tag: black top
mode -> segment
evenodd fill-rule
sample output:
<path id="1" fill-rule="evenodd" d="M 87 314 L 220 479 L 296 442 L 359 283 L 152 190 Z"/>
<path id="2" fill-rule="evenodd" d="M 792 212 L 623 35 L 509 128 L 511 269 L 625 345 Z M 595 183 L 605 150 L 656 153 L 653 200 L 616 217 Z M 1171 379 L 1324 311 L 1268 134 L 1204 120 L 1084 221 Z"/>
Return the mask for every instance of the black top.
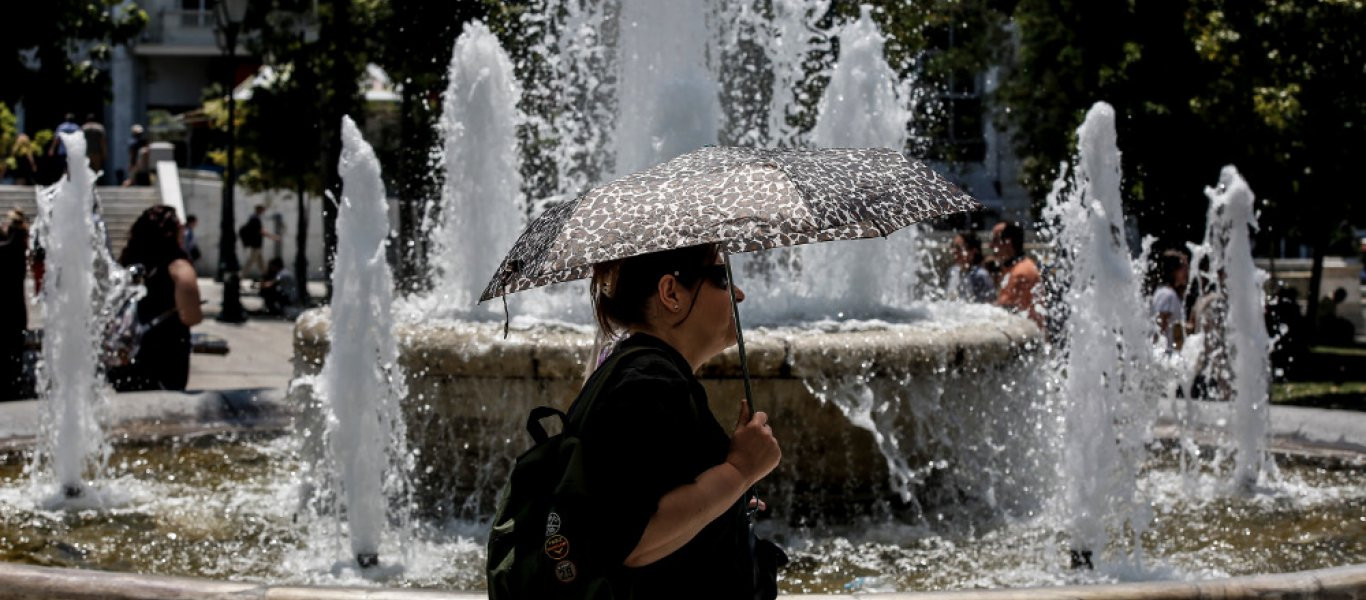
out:
<path id="1" fill-rule="evenodd" d="M 27 265 L 27 236 L 15 229 L 8 234 L 0 234 L 0 336 L 8 336 L 3 342 L 13 342 L 9 338 L 16 332 L 21 332 L 27 328 L 27 306 L 24 287 Z"/>
<path id="2" fill-rule="evenodd" d="M 168 390 L 185 390 L 188 380 L 191 345 L 190 331 L 175 312 L 175 286 L 169 271 L 170 262 L 186 257 L 182 255 L 162 264 L 144 266 L 148 269 L 143 282 L 148 293 L 138 302 L 137 311 L 138 320 L 146 325 L 157 321 L 143 334 L 139 349 L 130 366 L 110 373 L 110 378 L 118 391 L 157 389 Z"/>
<path id="3" fill-rule="evenodd" d="M 706 394 L 685 359 L 668 344 L 647 334 L 634 334 L 617 349 L 642 346 L 656 351 L 639 352 L 625 358 L 604 386 L 580 433 L 589 488 L 601 511 L 595 541 L 604 565 L 620 565 L 638 543 L 651 516 L 656 512 L 660 498 L 677 487 L 693 482 L 702 472 L 725 461 L 731 440 L 709 410 Z M 630 588 L 634 598 L 752 598 L 753 576 L 749 522 L 741 499 L 734 506 L 703 529 L 694 539 L 671 555 L 642 568 L 622 568 L 614 578 L 614 589 Z"/>

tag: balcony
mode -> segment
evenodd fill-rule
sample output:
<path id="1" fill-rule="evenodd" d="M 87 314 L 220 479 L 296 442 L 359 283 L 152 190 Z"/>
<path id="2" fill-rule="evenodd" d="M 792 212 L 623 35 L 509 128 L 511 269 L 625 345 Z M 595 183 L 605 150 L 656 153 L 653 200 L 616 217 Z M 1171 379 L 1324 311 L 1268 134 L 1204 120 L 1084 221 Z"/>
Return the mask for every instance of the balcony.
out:
<path id="1" fill-rule="evenodd" d="M 151 19 L 140 40 L 135 52 L 140 55 L 214 56 L 221 53 L 215 38 L 216 18 L 214 11 L 206 9 L 194 9 L 188 10 L 163 8 L 154 12 L 148 11 Z"/>

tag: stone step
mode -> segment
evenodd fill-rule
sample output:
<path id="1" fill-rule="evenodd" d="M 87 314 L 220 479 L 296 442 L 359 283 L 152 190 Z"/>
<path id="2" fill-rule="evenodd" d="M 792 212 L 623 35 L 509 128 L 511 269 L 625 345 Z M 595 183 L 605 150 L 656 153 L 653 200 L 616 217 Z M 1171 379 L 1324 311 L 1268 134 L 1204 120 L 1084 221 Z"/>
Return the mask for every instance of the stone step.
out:
<path id="1" fill-rule="evenodd" d="M 100 201 L 100 213 L 109 238 L 109 246 L 116 256 L 126 244 L 130 228 L 143 211 L 160 202 L 159 190 L 154 187 L 142 187 L 128 188 L 99 186 L 95 189 Z M 30 186 L 0 185 L 0 211 L 19 207 L 31 220 L 36 214 L 36 187 Z"/>

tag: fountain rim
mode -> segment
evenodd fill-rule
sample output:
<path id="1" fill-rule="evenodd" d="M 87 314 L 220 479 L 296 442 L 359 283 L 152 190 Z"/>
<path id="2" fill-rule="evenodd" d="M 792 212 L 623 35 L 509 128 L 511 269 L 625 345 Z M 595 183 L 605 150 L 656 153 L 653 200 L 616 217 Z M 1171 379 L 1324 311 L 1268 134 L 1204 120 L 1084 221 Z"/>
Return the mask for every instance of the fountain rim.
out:
<path id="1" fill-rule="evenodd" d="M 151 598 L 228 596 L 285 600 L 308 598 L 323 600 L 350 600 L 361 597 L 391 600 L 471 600 L 487 598 L 487 592 L 389 588 L 281 585 L 162 575 L 146 575 L 84 569 L 49 567 L 0 562 L 0 585 L 13 597 L 99 597 L 114 600 Z M 1366 563 L 1313 570 L 1190 581 L 1153 581 L 1049 587 L 911 592 L 872 593 L 860 595 L 888 600 L 964 600 L 968 598 L 995 600 L 1053 600 L 1065 598 L 1175 600 L 1208 598 L 1255 599 L 1281 595 L 1310 598 L 1360 597 L 1366 593 Z M 783 594 L 780 598 L 821 598 L 827 595 Z"/>

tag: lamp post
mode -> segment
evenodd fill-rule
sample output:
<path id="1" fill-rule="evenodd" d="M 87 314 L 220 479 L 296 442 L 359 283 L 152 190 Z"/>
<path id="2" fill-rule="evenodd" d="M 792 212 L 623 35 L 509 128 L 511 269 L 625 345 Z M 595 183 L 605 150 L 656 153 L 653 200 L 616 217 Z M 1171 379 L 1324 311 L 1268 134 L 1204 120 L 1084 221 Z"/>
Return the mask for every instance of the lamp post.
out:
<path id="1" fill-rule="evenodd" d="M 218 268 L 223 288 L 221 309 L 218 317 L 219 321 L 231 323 L 245 322 L 246 316 L 240 301 L 240 266 L 237 259 L 234 194 L 236 176 L 235 165 L 235 103 L 234 93 L 237 38 L 241 31 L 249 0 L 218 0 L 216 13 L 218 29 L 221 34 L 218 40 L 229 65 L 226 86 L 228 114 L 228 140 L 226 165 L 221 206 L 219 256 Z"/>

